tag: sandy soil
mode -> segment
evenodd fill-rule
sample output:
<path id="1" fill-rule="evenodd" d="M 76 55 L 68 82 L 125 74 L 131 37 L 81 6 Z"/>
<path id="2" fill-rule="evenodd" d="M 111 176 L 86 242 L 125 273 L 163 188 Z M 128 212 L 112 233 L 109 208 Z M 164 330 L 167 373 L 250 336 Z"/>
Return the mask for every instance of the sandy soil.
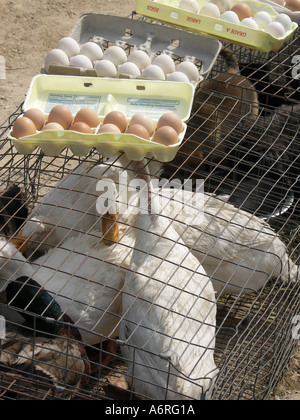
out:
<path id="1" fill-rule="evenodd" d="M 0 32 L 0 56 L 4 57 L 6 66 L 6 78 L 1 78 L 5 75 L 0 71 L 0 126 L 18 107 L 23 101 L 32 77 L 39 73 L 43 64 L 46 53 L 56 46 L 57 40 L 68 34 L 79 17 L 86 13 L 114 14 L 127 17 L 134 8 L 135 0 L 84 0 L 60 0 L 56 1 L 44 0 L 20 0 L 16 1 L 0 0 L 1 19 Z M 296 399 L 300 400 L 300 348 L 295 353 L 287 370 L 284 378 L 274 392 L 274 399 L 283 399 L 287 400 Z"/>
<path id="2" fill-rule="evenodd" d="M 40 72 L 45 57 L 50 50 L 55 47 L 58 40 L 63 36 L 67 36 L 79 17 L 86 13 L 113 14 L 127 17 L 134 8 L 135 0 L 122 0 L 122 2 L 115 0 L 61 0 L 57 1 L 43 0 L 26 0 L 14 1 L 0 0 L 1 19 L 0 32 L 0 56 L 4 57 L 6 64 L 6 79 L 0 79 L 0 126 L 13 111 L 24 100 L 31 78 Z"/>

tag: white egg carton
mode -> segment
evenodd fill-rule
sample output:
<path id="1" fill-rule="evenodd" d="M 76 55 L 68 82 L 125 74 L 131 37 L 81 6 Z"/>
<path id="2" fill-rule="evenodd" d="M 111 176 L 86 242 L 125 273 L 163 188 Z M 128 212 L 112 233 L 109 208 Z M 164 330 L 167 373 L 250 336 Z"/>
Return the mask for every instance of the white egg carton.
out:
<path id="1" fill-rule="evenodd" d="M 121 46 L 125 51 L 127 56 L 136 49 L 140 49 L 148 53 L 152 61 L 158 55 L 165 53 L 171 56 L 176 64 L 185 60 L 189 60 L 195 64 L 199 71 L 199 79 L 196 84 L 204 80 L 210 72 L 218 56 L 222 46 L 219 41 L 199 35 L 186 32 L 186 31 L 165 26 L 158 24 L 149 23 L 144 20 L 140 20 L 109 15 L 93 14 L 84 14 L 76 23 L 69 35 L 72 38 L 81 46 L 90 41 L 96 42 L 104 50 L 113 45 Z M 76 67 L 51 65 L 48 71 L 49 74 L 59 74 L 77 76 L 82 76 L 97 77 L 96 69 L 87 69 Z"/>
<path id="2" fill-rule="evenodd" d="M 109 112 L 117 110 L 125 114 L 128 122 L 138 111 L 150 116 L 155 126 L 161 115 L 170 111 L 175 113 L 182 119 L 184 130 L 180 133 L 178 143 L 167 146 L 127 133 L 115 133 L 85 134 L 69 130 L 52 130 L 40 131 L 35 134 L 17 139 L 13 137 L 13 129 L 8 135 L 19 153 L 27 155 L 33 152 L 36 148 L 40 147 L 46 156 L 58 156 L 64 148 L 69 148 L 75 156 L 85 156 L 94 148 L 106 158 L 112 157 L 123 151 L 130 160 L 140 160 L 147 156 L 151 156 L 163 162 L 173 160 L 184 138 L 187 127 L 186 122 L 190 116 L 194 95 L 194 88 L 191 83 L 165 82 L 160 81 L 113 79 L 109 78 L 79 77 L 59 75 L 37 75 L 32 80 L 23 107 L 24 112 L 32 108 L 39 108 L 44 114 L 46 119 L 54 105 L 66 104 L 71 110 L 74 117 L 80 109 L 87 108 L 95 110 L 102 121 Z"/>

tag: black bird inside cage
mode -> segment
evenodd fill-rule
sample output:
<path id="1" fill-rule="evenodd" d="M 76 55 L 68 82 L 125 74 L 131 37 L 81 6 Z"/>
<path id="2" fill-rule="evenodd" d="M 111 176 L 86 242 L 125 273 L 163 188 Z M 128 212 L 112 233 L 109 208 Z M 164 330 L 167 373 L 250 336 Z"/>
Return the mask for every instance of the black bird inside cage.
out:
<path id="1" fill-rule="evenodd" d="M 142 162 L 130 162 L 122 154 L 106 160 L 93 149 L 87 157 L 76 157 L 67 148 L 57 157 L 47 157 L 38 149 L 26 157 L 18 155 L 9 141 L 5 140 L 0 171 L 3 192 L 9 182 L 14 182 L 25 196 L 21 206 L 28 208 L 28 216 L 3 205 L 12 215 L 3 210 L 4 224 L 18 218 L 21 222 L 2 234 L 0 254 L 0 285 L 7 292 L 1 296 L 0 309 L 17 335 L 8 337 L 0 343 L 0 398 L 63 399 L 259 399 L 268 398 L 285 366 L 295 342 L 292 338 L 292 321 L 299 307 L 299 111 L 295 83 L 290 70 L 277 82 L 278 64 L 287 65 L 287 54 L 297 53 L 297 36 L 277 54 L 263 54 L 236 46 L 227 47 L 217 61 L 209 78 L 198 88 L 185 140 L 174 161 L 164 164 L 149 158 Z M 176 185 L 196 185 L 200 178 L 204 183 L 204 193 L 187 187 L 184 203 Z M 21 369 L 13 361 L 26 346 L 30 346 Z M 146 207 L 161 205 L 153 214 L 136 212 L 141 201 Z M 116 203 L 112 216 L 106 211 L 111 199 Z M 109 200 L 99 201 L 100 195 L 110 190 Z M 213 89 L 212 80 L 224 89 Z M 46 360 L 39 356 L 46 350 Z M 235 81 L 235 91 L 229 87 Z M 117 210 L 128 204 L 123 212 Z"/>

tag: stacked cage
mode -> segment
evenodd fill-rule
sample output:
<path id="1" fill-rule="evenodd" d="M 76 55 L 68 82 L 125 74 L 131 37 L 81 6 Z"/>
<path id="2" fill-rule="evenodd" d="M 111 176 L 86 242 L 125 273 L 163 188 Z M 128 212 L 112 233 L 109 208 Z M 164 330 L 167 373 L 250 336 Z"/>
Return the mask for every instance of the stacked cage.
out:
<path id="1" fill-rule="evenodd" d="M 230 88 L 233 78 L 221 54 L 217 60 L 207 81 L 198 87 L 185 139 L 175 159 L 163 164 L 150 158 L 138 164 L 126 160 L 123 153 L 107 161 L 94 149 L 85 157 L 74 156 L 67 148 L 57 157 L 46 156 L 39 148 L 29 155 L 19 155 L 7 137 L 8 131 L 21 112 L 21 107 L 1 127 L 1 268 L 1 292 L 0 315 L 5 321 L 5 331 L 0 340 L 0 399 L 217 399 L 265 399 L 269 397 L 286 366 L 297 341 L 293 333 L 299 306 L 299 199 L 300 193 L 299 170 L 299 104 L 300 96 L 296 56 L 300 56 L 299 38 L 297 33 L 279 52 L 266 54 L 235 45 L 223 45 L 236 56 L 240 72 L 251 84 L 239 86 L 240 98 L 222 94 L 221 84 Z M 162 200 L 153 220 L 147 211 L 141 216 L 136 214 L 136 194 L 142 198 L 143 191 L 131 189 L 132 200 L 128 210 L 118 216 L 119 240 L 104 239 L 102 219 L 114 230 L 117 224 L 99 210 L 100 180 L 117 185 L 117 203 L 125 204 L 120 188 L 127 189 L 124 174 L 135 185 L 137 178 L 153 188 L 152 201 Z M 216 79 L 223 75 L 219 92 L 205 87 L 206 82 Z M 186 185 L 188 199 L 183 206 L 177 195 L 180 186 Z M 249 98 L 254 88 L 260 101 L 254 105 Z M 164 188 L 155 190 L 154 182 Z M 204 194 L 197 190 L 204 185 Z"/>

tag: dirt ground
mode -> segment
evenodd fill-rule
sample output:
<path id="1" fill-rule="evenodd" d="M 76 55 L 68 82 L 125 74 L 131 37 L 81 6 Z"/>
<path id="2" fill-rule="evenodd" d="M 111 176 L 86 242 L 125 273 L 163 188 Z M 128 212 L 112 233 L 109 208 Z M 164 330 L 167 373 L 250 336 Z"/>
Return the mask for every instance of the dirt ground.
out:
<path id="1" fill-rule="evenodd" d="M 5 64 L 5 76 L 0 70 L 0 126 L 18 107 L 23 102 L 32 77 L 39 73 L 43 65 L 44 59 L 47 53 L 56 46 L 57 41 L 62 37 L 68 35 L 78 18 L 85 13 L 111 14 L 115 15 L 126 16 L 134 9 L 135 1 L 131 0 L 80 0 L 59 0 L 55 1 L 45 0 L 20 0 L 16 1 L 0 0 L 1 19 L 0 32 L 0 59 L 4 56 Z M 272 399 L 295 400 L 300 400 L 300 345 L 293 357 L 284 377 L 275 391 Z"/>

